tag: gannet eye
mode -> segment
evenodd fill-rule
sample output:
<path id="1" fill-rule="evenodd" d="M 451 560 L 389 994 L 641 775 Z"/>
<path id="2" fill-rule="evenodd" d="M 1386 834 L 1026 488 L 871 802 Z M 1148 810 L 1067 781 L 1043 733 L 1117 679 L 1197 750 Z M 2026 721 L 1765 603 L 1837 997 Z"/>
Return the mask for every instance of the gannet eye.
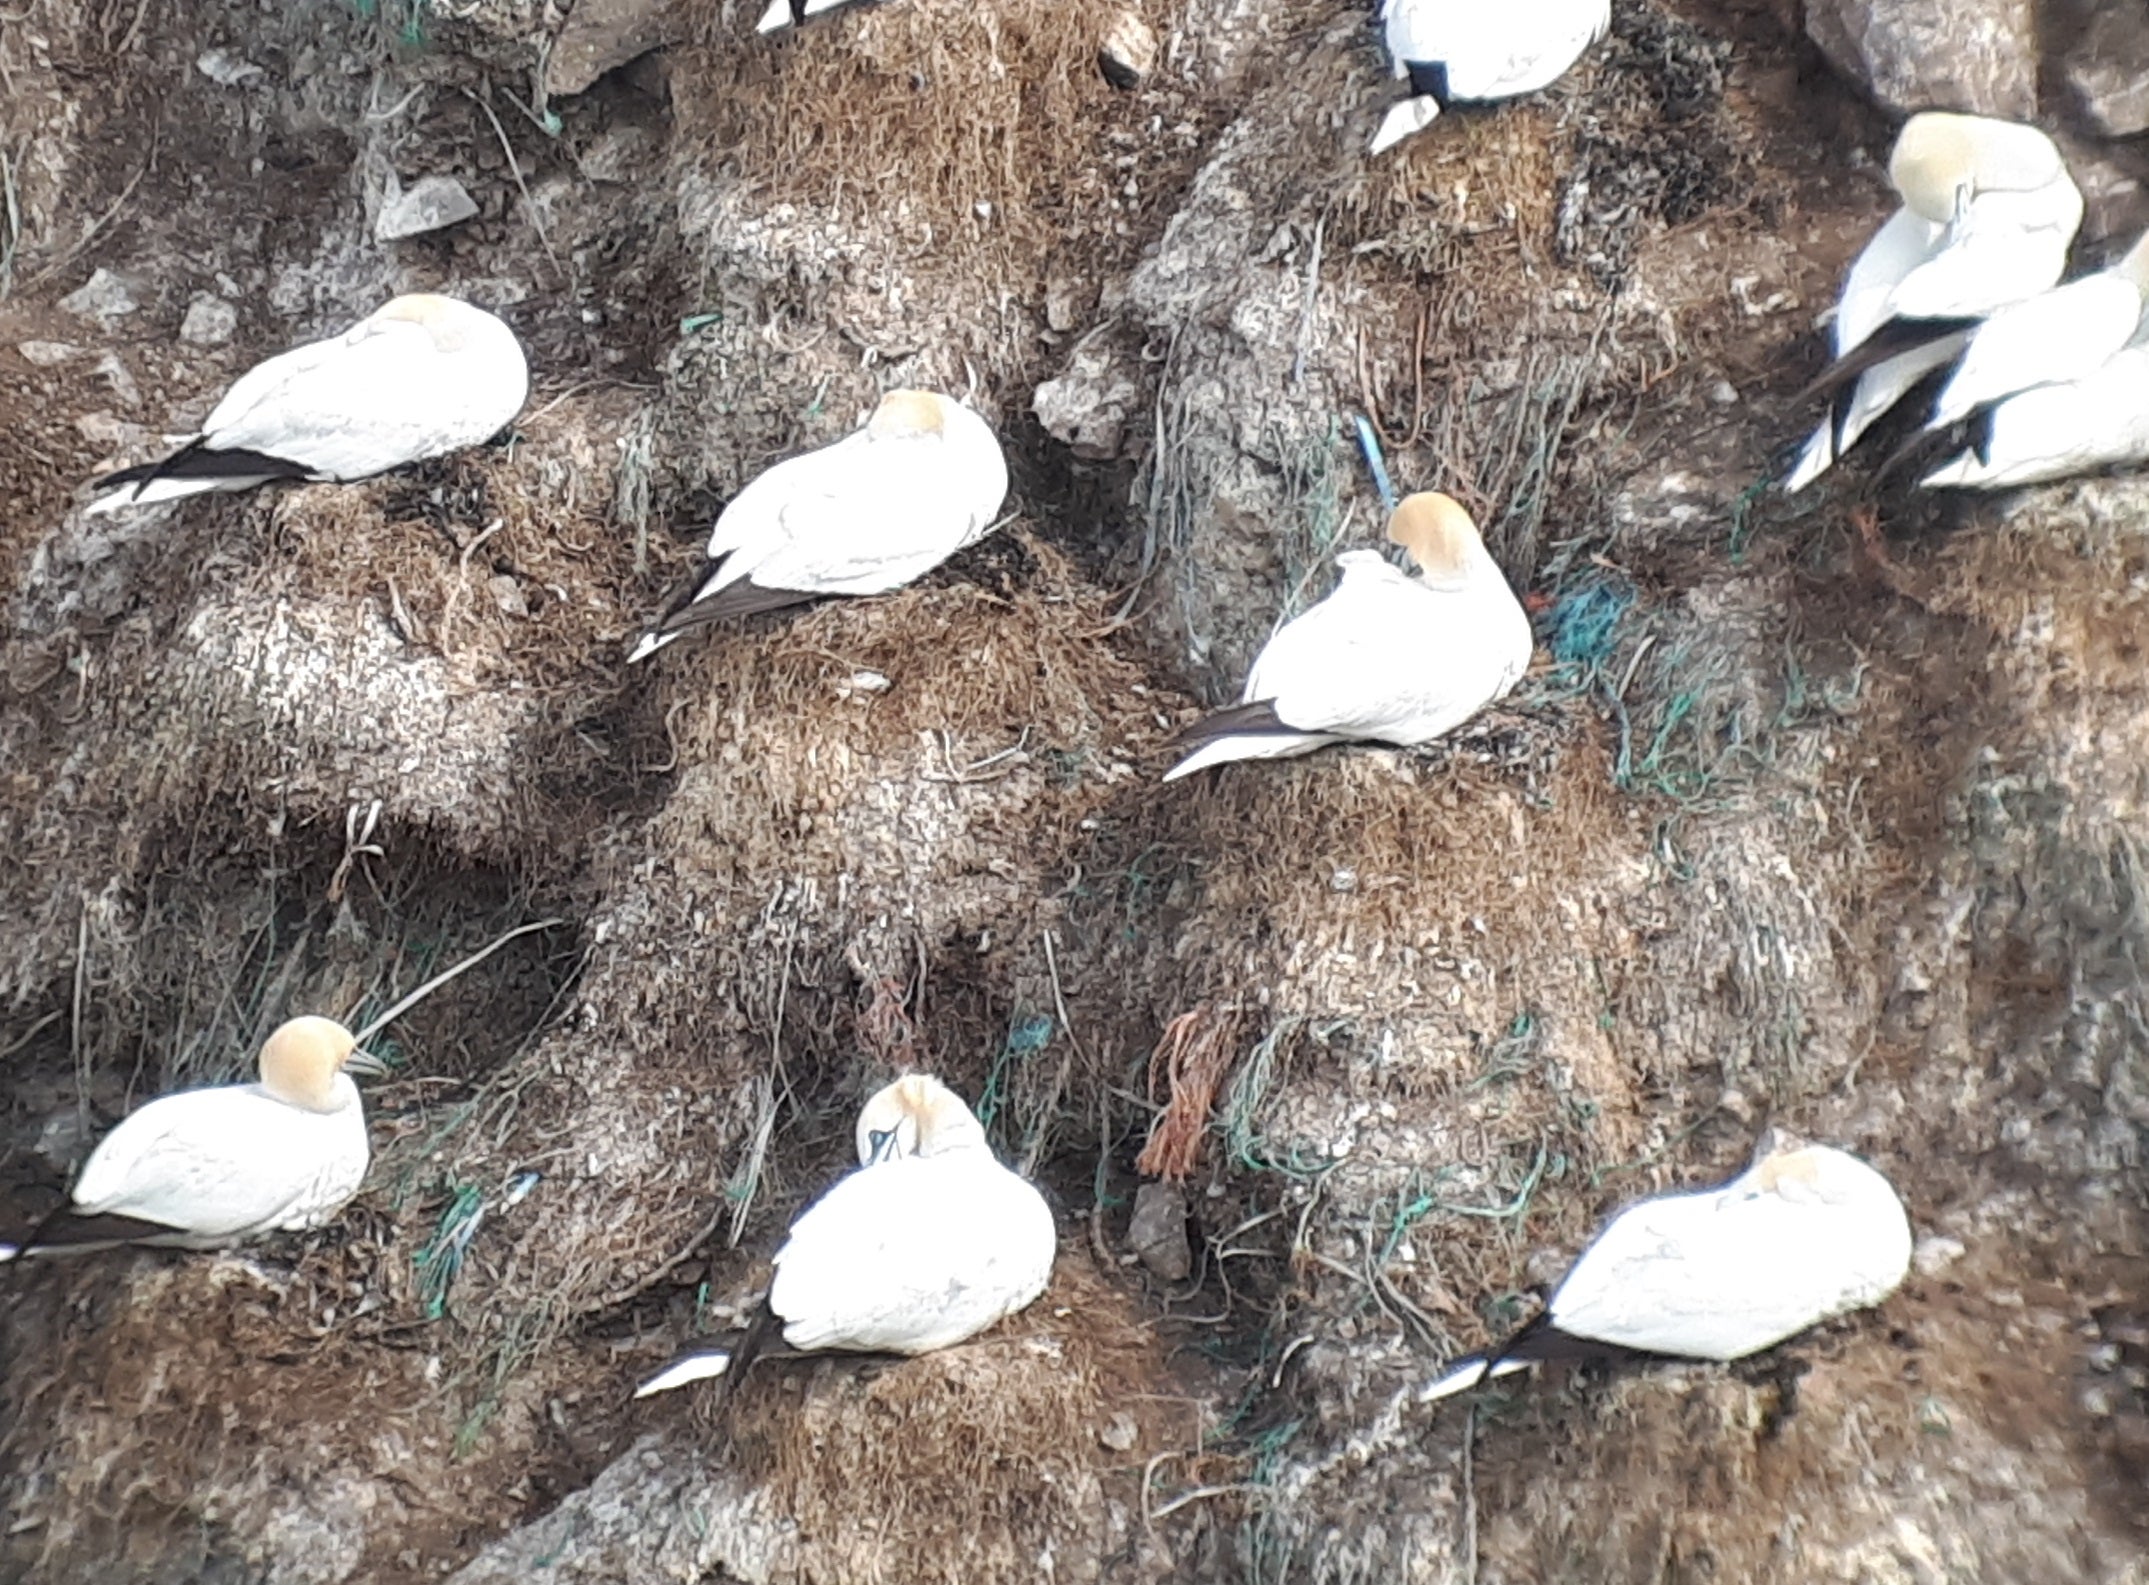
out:
<path id="1" fill-rule="evenodd" d="M 868 1140 L 870 1151 L 867 1165 L 876 1164 L 893 1154 L 897 1137 L 896 1129 L 890 1129 L 869 1131 Z"/>

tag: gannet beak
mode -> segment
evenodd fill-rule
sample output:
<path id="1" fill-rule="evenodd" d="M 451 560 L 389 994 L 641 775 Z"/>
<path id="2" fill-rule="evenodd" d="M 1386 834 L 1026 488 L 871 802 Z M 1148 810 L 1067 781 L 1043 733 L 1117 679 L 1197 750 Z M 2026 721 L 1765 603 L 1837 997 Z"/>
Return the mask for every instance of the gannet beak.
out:
<path id="1" fill-rule="evenodd" d="M 353 1050 L 345 1060 L 344 1067 L 346 1071 L 368 1077 L 381 1078 L 389 1076 L 391 1071 L 383 1059 L 363 1050 Z"/>

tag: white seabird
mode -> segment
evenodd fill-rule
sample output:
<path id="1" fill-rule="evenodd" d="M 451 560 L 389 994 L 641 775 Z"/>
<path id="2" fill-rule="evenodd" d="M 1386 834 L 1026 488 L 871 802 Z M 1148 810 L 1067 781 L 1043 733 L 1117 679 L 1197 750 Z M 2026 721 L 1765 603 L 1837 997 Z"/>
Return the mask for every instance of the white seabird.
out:
<path id="1" fill-rule="evenodd" d="M 307 1016 L 287 1021 L 270 1036 L 259 1055 L 259 1083 L 202 1088 L 153 1099 L 129 1115 L 98 1144 L 81 1170 L 66 1206 L 54 1212 L 18 1245 L 0 1245 L 0 1260 L 137 1243 L 188 1248 L 213 1248 L 272 1231 L 311 1229 L 329 1221 L 358 1190 L 370 1160 L 363 1106 L 349 1072 L 385 1073 L 374 1057 L 356 1049 L 351 1031 L 328 1017 Z"/>
<path id="2" fill-rule="evenodd" d="M 691 628 L 834 596 L 875 595 L 901 588 L 988 534 L 1008 491 L 1008 473 L 1000 444 L 983 418 L 953 399 L 930 391 L 896 390 L 883 395 L 864 427 L 829 445 L 780 462 L 753 479 L 723 510 L 714 528 L 702 567 L 640 639 L 627 660 L 639 661 Z"/>
<path id="3" fill-rule="evenodd" d="M 1997 310 L 2047 291 L 2060 277 L 2084 204 L 2053 141 L 2036 128 L 1991 118 L 1927 111 L 1906 121 L 1890 158 L 1890 179 L 1904 201 L 1853 263 L 1831 329 L 1834 361 L 1804 394 L 1832 392 L 1831 410 L 1807 443 L 1783 486 L 1793 493 L 1810 484 L 1919 381 L 1960 354 L 1970 332 Z"/>
<path id="4" fill-rule="evenodd" d="M 1369 148 L 1375 156 L 1431 124 L 1450 103 L 1502 100 L 1542 89 L 1564 75 L 1610 25 L 1610 0 L 1397 0 L 1383 0 L 1384 39 L 1396 79 L 1408 79 L 1413 95 L 1389 109 Z"/>
<path id="5" fill-rule="evenodd" d="M 1283 626 L 1256 657 L 1238 706 L 1211 713 L 1180 735 L 1195 751 L 1164 775 L 1167 782 L 1226 761 L 1299 755 L 1332 743 L 1364 739 L 1411 747 L 1441 737 L 1507 693 L 1528 667 L 1534 646 L 1530 623 L 1464 507 L 1443 493 L 1421 492 L 1401 501 L 1389 518 L 1389 539 L 1407 549 L 1421 572 L 1412 577 L 1373 551 L 1348 551 L 1336 559 L 1343 579 L 1329 597 Z"/>
<path id="6" fill-rule="evenodd" d="M 1463 1358 L 1418 1393 L 1420 1402 L 1437 1400 L 1540 1360 L 1645 1355 L 1726 1361 L 1751 1355 L 1835 1316 L 1882 1302 L 1909 1270 L 1913 1238 L 1902 1203 L 1885 1177 L 1855 1156 L 1773 1131 L 1752 1168 L 1713 1191 L 1657 1197 L 1626 1208 L 1596 1237 L 1556 1290 L 1544 1314 L 1496 1350 Z"/>
<path id="7" fill-rule="evenodd" d="M 95 481 L 103 494 L 86 509 L 97 513 L 212 491 L 239 491 L 277 480 L 347 483 L 483 442 L 507 427 L 520 412 L 528 393 L 528 367 L 522 348 L 507 324 L 473 305 L 433 293 L 398 296 L 340 336 L 302 345 L 256 366 L 236 382 L 180 450 L 156 463 L 121 470 Z"/>
<path id="8" fill-rule="evenodd" d="M 867 1101 L 855 1128 L 859 1165 L 795 1221 L 775 1260 L 775 1275 L 762 1313 L 734 1349 L 690 1351 L 643 1384 L 634 1396 L 644 1397 L 745 1366 L 777 1335 L 793 1350 L 922 1354 L 953 1346 L 1028 1306 L 1047 1286 L 1058 1244 L 1052 1213 L 1035 1187 L 997 1161 L 974 1114 L 958 1096 L 932 1077 L 913 1073 L 884 1088 Z"/>

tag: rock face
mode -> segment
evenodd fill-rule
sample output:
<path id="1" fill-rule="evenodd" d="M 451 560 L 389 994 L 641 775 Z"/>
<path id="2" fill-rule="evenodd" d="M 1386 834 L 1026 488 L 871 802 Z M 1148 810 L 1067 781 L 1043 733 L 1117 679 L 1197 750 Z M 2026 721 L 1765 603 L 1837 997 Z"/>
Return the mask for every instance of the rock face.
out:
<path id="1" fill-rule="evenodd" d="M 1806 32 L 1838 68 L 1864 86 L 1886 107 L 1906 114 L 1920 109 L 1939 108 L 2026 119 L 2036 111 L 2037 39 L 2032 0 L 1811 0 L 1806 11 Z"/>
<path id="2" fill-rule="evenodd" d="M 2107 4 L 2097 6 L 2079 42 L 2067 53 L 2066 75 L 2093 124 L 2108 137 L 2124 139 L 2149 130 L 2149 7 Z"/>

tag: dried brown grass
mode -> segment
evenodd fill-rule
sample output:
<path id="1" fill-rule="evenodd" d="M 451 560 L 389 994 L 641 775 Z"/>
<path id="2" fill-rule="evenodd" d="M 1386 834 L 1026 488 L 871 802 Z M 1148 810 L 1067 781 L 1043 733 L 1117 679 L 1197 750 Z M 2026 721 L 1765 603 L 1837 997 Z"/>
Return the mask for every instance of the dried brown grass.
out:
<path id="1" fill-rule="evenodd" d="M 837 1358 L 807 1364 L 770 1360 L 733 1400 L 724 1435 L 740 1468 L 768 1491 L 775 1510 L 799 1527 L 801 1579 L 837 1585 L 864 1579 L 947 1582 L 1031 1577 L 1043 1552 L 1078 1553 L 1101 1546 L 1106 1526 L 1105 1491 L 1125 1501 L 1131 1480 L 1152 1453 L 1193 1436 L 1187 1405 L 1171 1398 L 1158 1345 L 1121 1290 L 1100 1276 L 1080 1246 L 1063 1248 L 1050 1289 L 1029 1309 L 970 1342 L 928 1356 L 892 1362 Z M 1119 1420 L 1117 1451 L 1101 1439 Z"/>
<path id="2" fill-rule="evenodd" d="M 1193 155 L 1192 140 L 1127 133 L 1161 114 L 1168 123 L 1211 116 L 1191 91 L 1154 79 L 1132 94 L 1117 94 L 1104 82 L 1095 61 L 1111 12 L 1070 0 L 919 0 L 901 5 L 858 7 L 774 41 L 735 38 L 708 25 L 673 81 L 681 125 L 702 163 L 728 169 L 775 202 L 794 204 L 834 223 L 900 239 L 902 252 L 1011 270 L 1026 284 L 1050 267 L 1073 274 L 1128 251 L 1131 238 L 1151 225 L 1147 211 L 1172 199 Z M 1181 7 L 1147 18 L 1164 35 Z"/>

